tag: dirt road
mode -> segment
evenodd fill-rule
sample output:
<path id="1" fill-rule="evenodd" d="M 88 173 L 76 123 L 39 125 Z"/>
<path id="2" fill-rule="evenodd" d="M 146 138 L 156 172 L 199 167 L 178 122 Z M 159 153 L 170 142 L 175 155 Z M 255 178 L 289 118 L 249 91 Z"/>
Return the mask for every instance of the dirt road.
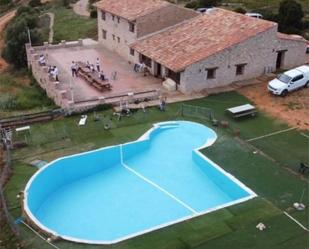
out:
<path id="1" fill-rule="evenodd" d="M 15 15 L 16 14 L 16 10 L 13 10 L 4 15 L 5 16 L 0 17 L 0 55 L 4 45 L 4 30 L 8 24 Z M 3 72 L 8 66 L 8 65 L 4 59 L 0 57 L 0 72 Z"/>
<path id="2" fill-rule="evenodd" d="M 241 88 L 237 91 L 239 92 L 254 102 L 258 107 L 260 109 L 267 113 L 274 118 L 285 122 L 294 127 L 305 130 L 309 130 L 309 88 L 305 88 L 288 94 L 286 97 L 274 96 L 267 92 L 267 86 L 268 82 L 258 84 L 249 86 Z"/>

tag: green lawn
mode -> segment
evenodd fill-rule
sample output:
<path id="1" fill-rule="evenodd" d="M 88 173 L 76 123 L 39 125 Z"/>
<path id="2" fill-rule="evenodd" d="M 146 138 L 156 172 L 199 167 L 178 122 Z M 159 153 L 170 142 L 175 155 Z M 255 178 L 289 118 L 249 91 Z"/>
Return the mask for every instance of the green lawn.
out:
<path id="1" fill-rule="evenodd" d="M 55 14 L 54 27 L 54 43 L 57 43 L 63 40 L 71 41 L 80 39 L 89 38 L 97 39 L 97 19 L 93 19 L 86 17 L 80 16 L 74 13 L 72 9 L 68 9 L 63 7 L 58 7 L 54 6 L 47 10 L 48 12 L 52 12 Z"/>
<path id="2" fill-rule="evenodd" d="M 294 202 L 298 201 L 304 188 L 308 190 L 308 178 L 303 178 L 295 172 L 294 161 L 303 160 L 308 160 L 308 141 L 299 136 L 298 131 L 294 131 L 269 138 L 262 142 L 253 144 L 268 155 L 261 153 L 252 153 L 257 149 L 244 140 L 271 132 L 286 128 L 286 125 L 275 121 L 260 112 L 257 117 L 235 121 L 226 115 L 224 110 L 228 107 L 249 102 L 245 98 L 234 92 L 230 92 L 188 102 L 187 103 L 212 108 L 217 119 L 229 121 L 231 128 L 214 128 L 218 135 L 218 139 L 214 145 L 201 151 L 208 157 L 232 174 L 257 193 L 258 197 L 243 203 L 213 212 L 200 217 L 141 236 L 112 246 L 101 246 L 81 245 L 62 241 L 55 244 L 63 249 L 89 249 L 93 248 L 138 249 L 147 249 L 151 248 L 170 249 L 235 248 L 239 249 L 258 248 L 291 248 L 300 249 L 305 248 L 309 242 L 307 233 L 283 214 L 285 210 L 308 227 L 308 211 L 297 212 L 291 207 Z M 31 130 L 30 143 L 28 147 L 13 151 L 13 159 L 14 173 L 5 190 L 12 215 L 16 217 L 21 216 L 20 203 L 15 195 L 22 189 L 36 169 L 27 163 L 36 158 L 50 161 L 61 156 L 109 145 L 135 140 L 152 126 L 154 122 L 166 120 L 188 119 L 179 115 L 181 103 L 167 105 L 167 111 L 163 113 L 154 108 L 148 109 L 147 114 L 139 111 L 130 117 L 126 117 L 119 121 L 111 117 L 111 111 L 99 112 L 102 120 L 98 122 L 93 121 L 92 113 L 88 113 L 89 117 L 86 127 L 77 127 L 79 116 L 75 116 L 47 123 L 32 125 Z M 47 249 L 52 248 L 35 236 L 20 224 L 21 234 L 28 248 L 36 248 Z M 264 232 L 258 231 L 255 227 L 259 222 L 263 222 L 268 227 Z M 103 125 L 108 122 L 112 122 L 112 129 L 107 131 L 103 129 Z M 232 131 L 237 128 L 241 130 L 240 138 L 235 138 Z M 191 120 L 210 125 L 206 119 L 196 118 Z M 303 202 L 309 206 L 309 195 L 306 193 Z M 282 152 L 277 148 L 283 146 Z M 289 158 L 289 165 L 285 162 Z"/>

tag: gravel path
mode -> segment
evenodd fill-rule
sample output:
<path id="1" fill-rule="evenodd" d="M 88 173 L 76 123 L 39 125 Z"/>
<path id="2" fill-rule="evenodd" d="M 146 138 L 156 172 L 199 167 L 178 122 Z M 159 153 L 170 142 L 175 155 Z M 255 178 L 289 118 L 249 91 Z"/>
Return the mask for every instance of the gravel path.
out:
<path id="1" fill-rule="evenodd" d="M 76 14 L 89 17 L 90 16 L 90 12 L 88 10 L 88 0 L 80 0 L 73 5 L 73 9 Z"/>

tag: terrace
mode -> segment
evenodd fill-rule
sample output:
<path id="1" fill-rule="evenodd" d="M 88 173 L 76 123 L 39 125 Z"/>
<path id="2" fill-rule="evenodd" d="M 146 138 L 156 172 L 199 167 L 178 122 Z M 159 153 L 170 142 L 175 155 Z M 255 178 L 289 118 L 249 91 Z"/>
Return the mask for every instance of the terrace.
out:
<path id="1" fill-rule="evenodd" d="M 52 45 L 46 43 L 44 46 L 34 47 L 28 46 L 27 53 L 32 69 L 34 76 L 50 97 L 61 107 L 74 107 L 72 108 L 89 107 L 105 103 L 118 103 L 122 97 L 128 97 L 128 93 L 133 93 L 134 96 L 142 98 L 156 98 L 165 91 L 162 88 L 162 79 L 157 78 L 152 76 L 134 72 L 132 64 L 126 61 L 116 53 L 112 52 L 101 46 L 96 42 L 89 39 L 72 42 L 61 42 L 60 44 Z M 95 64 L 97 58 L 100 59 L 101 66 L 112 87 L 111 90 L 101 91 L 90 85 L 82 78 L 71 77 L 71 65 L 72 61 L 81 61 L 85 63 L 89 61 L 90 64 Z M 50 81 L 47 72 L 47 67 L 40 67 L 37 62 L 39 54 L 45 54 L 47 61 L 47 65 L 57 66 L 60 72 L 59 77 L 59 82 Z M 164 94 L 178 101 L 191 98 L 193 96 L 186 96 L 178 92 L 169 93 L 165 92 Z M 115 79 L 111 76 L 115 71 L 117 75 Z"/>

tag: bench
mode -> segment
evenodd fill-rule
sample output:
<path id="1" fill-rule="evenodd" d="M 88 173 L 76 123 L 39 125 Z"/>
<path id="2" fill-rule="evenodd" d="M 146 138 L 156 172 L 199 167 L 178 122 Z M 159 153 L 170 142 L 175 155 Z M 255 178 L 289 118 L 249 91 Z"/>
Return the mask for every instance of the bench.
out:
<path id="1" fill-rule="evenodd" d="M 228 108 L 226 111 L 232 114 L 233 118 L 238 118 L 246 116 L 252 116 L 252 117 L 256 115 L 257 111 L 255 107 L 250 104 L 244 104 L 246 105 L 235 106 L 237 107 Z"/>

